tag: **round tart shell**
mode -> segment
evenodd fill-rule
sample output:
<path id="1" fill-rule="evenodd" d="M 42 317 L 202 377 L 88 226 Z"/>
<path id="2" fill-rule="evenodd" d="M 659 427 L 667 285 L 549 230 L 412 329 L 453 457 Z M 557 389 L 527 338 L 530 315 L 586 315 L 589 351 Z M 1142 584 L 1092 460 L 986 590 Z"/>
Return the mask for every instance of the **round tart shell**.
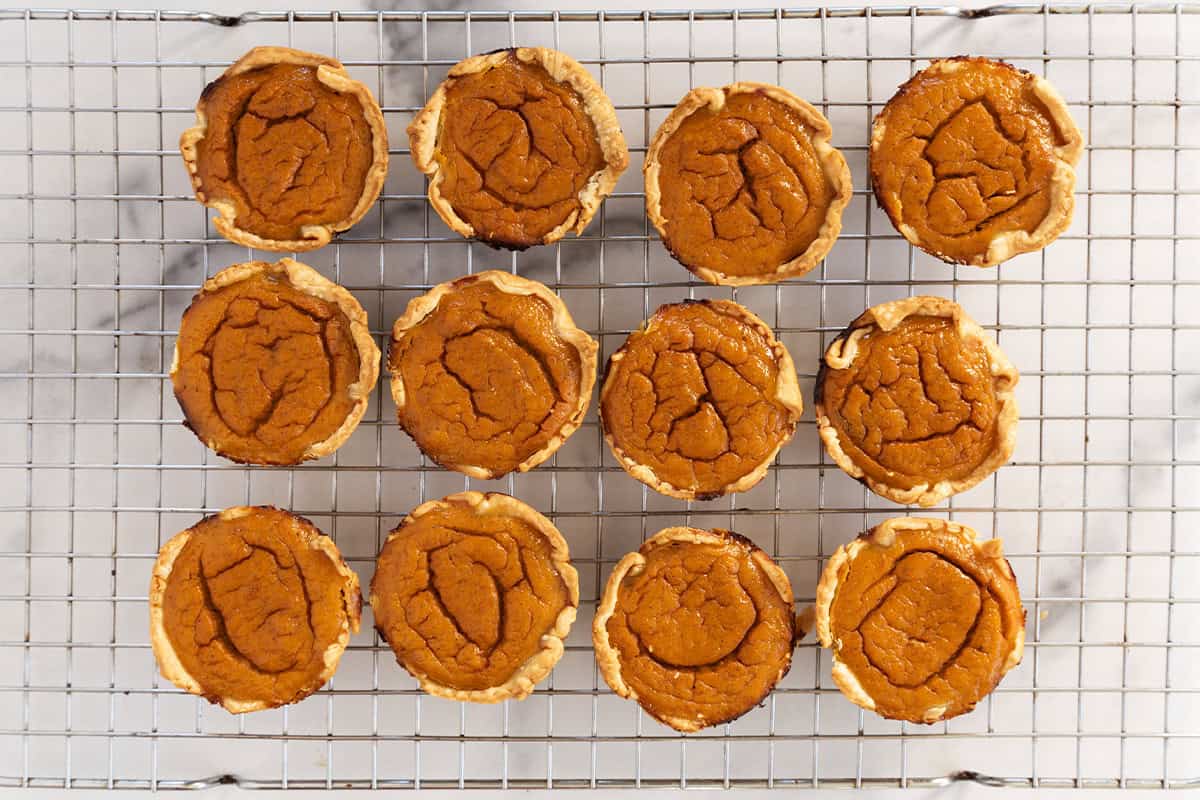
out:
<path id="1" fill-rule="evenodd" d="M 577 401 L 565 423 L 544 445 L 521 461 L 515 470 L 525 472 L 549 459 L 580 426 L 589 406 L 596 377 L 598 345 L 587 333 L 577 327 L 564 302 L 545 284 L 510 273 L 492 270 L 471 275 L 441 284 L 410 302 L 405 312 L 393 325 L 391 341 L 392 352 L 406 334 L 436 312 L 443 298 L 465 288 L 487 283 L 499 291 L 510 294 L 531 296 L 540 299 L 552 310 L 554 333 L 578 353 L 581 379 Z M 408 407 L 410 396 L 402 373 L 392 355 L 389 359 L 391 372 L 391 393 L 399 416 Z M 494 479 L 507 473 L 484 465 L 453 462 L 442 459 L 440 465 L 478 479 Z"/>
<path id="2" fill-rule="evenodd" d="M 1083 137 L 1070 114 L 1065 100 L 1048 81 L 1004 62 L 985 58 L 960 56 L 935 61 L 903 84 L 873 121 L 869 159 L 873 190 L 879 206 L 885 210 L 895 227 L 910 243 L 947 262 L 987 267 L 996 265 L 1017 255 L 1042 249 L 1064 232 L 1071 222 L 1074 206 L 1075 167 L 1084 149 Z M 1048 213 L 1033 231 L 1015 230 L 995 235 L 983 253 L 970 258 L 958 258 L 939 251 L 937 247 L 923 241 L 918 232 L 904 221 L 903 205 L 898 195 L 883 191 L 881 174 L 884 142 L 894 106 L 918 90 L 924 80 L 953 74 L 961 70 L 986 69 L 995 68 L 1010 75 L 1013 80 L 1027 85 L 1064 141 L 1054 147 L 1055 164 L 1049 187 L 1050 205 Z"/>
<path id="3" fill-rule="evenodd" d="M 164 678 L 189 693 L 201 696 L 235 714 L 268 709 L 299 701 L 316 691 L 333 676 L 352 633 L 357 633 L 360 627 L 362 600 L 357 575 L 347 566 L 333 541 L 306 519 L 271 507 L 253 507 L 240 506 L 224 509 L 215 517 L 227 521 L 267 511 L 286 515 L 291 529 L 308 548 L 325 554 L 343 578 L 346 621 L 338 638 L 327 646 L 323 654 L 324 669 L 296 696 L 283 703 L 264 700 L 230 698 L 211 693 L 185 668 L 168 635 L 165 622 L 164 599 L 170 575 L 178 557 L 203 522 L 176 535 L 162 547 L 154 564 L 149 591 L 150 636 L 153 653 Z"/>
<path id="4" fill-rule="evenodd" d="M 932 506 L 953 495 L 973 487 L 1009 461 L 1015 448 L 1018 413 L 1015 390 L 1020 374 L 991 337 L 956 303 L 948 299 L 931 296 L 918 296 L 881 304 L 868 309 L 848 326 L 828 347 L 822 360 L 816 381 L 815 411 L 818 433 L 828 454 L 844 472 L 867 485 L 876 494 L 901 504 L 915 504 L 925 507 Z M 859 351 L 858 340 L 874 330 L 892 331 L 910 316 L 944 317 L 952 320 L 960 338 L 977 340 L 987 353 L 994 384 L 996 407 L 996 443 L 989 456 L 969 474 L 959 479 L 931 481 L 908 488 L 893 486 L 872 478 L 843 449 L 838 433 L 827 413 L 823 385 L 829 370 L 845 369 L 852 364 Z"/>
<path id="5" fill-rule="evenodd" d="M 567 85 L 582 99 L 584 107 L 595 128 L 598 142 L 604 157 L 605 166 L 593 175 L 578 195 L 579 210 L 542 238 L 537 244 L 548 244 L 558 241 L 570 231 L 579 236 L 592 220 L 601 203 L 613 190 L 621 173 L 628 167 L 628 151 L 613 105 L 602 88 L 579 62 L 562 52 L 542 47 L 519 47 L 473 56 L 455 64 L 408 129 L 412 159 L 417 168 L 429 178 L 428 198 L 431 204 L 446 225 L 463 237 L 475 238 L 478 234 L 472 225 L 460 217 L 441 190 L 443 175 L 437 156 L 439 128 L 447 105 L 447 92 L 456 79 L 484 72 L 515 57 L 520 63 L 541 66 L 554 81 Z M 525 249 L 529 244 L 488 239 L 489 245 L 511 249 Z"/>
<path id="6" fill-rule="evenodd" d="M 791 628 L 786 658 L 763 694 L 747 703 L 743 708 L 725 717 L 709 719 L 693 715 L 675 715 L 651 708 L 623 676 L 619 651 L 611 642 L 607 626 L 616 611 L 623 583 L 643 573 L 648 562 L 646 557 L 657 548 L 673 544 L 697 545 L 740 546 L 746 551 L 743 557 L 752 560 L 789 609 L 794 601 L 791 585 L 785 573 L 767 554 L 747 539 L 732 532 L 719 530 L 708 531 L 683 526 L 664 529 L 646 541 L 638 551 L 627 553 L 618 563 L 609 577 L 597 608 L 593 624 L 593 642 L 598 666 L 606 682 L 618 696 L 637 701 L 646 711 L 660 721 L 678 731 L 690 733 L 735 719 L 760 704 L 790 668 L 792 648 L 797 640 L 795 616 L 789 612 L 787 618 Z"/>
<path id="7" fill-rule="evenodd" d="M 422 690 L 436 696 L 459 701 L 490 704 L 512 699 L 521 700 L 530 695 L 537 684 L 552 671 L 564 652 L 564 642 L 576 617 L 579 600 L 579 586 L 578 573 L 570 562 L 568 546 L 558 529 L 545 517 L 526 504 L 506 494 L 466 491 L 420 505 L 390 534 L 389 542 L 398 536 L 405 526 L 424 516 L 454 505 L 469 507 L 475 515 L 509 517 L 526 523 L 547 540 L 551 550 L 551 561 L 567 592 L 568 602 L 558 613 L 554 623 L 541 637 L 539 649 L 518 666 L 508 679 L 500 684 L 486 689 L 466 690 L 443 684 L 405 663 L 401 653 L 396 651 L 397 661 L 416 678 Z M 377 572 L 372 582 L 370 595 L 372 607 L 378 609 L 385 603 Z M 377 619 L 376 628 L 386 641 L 387 634 L 377 621 L 380 613 L 376 610 Z"/>
<path id="8" fill-rule="evenodd" d="M 833 650 L 832 677 L 843 694 L 855 704 L 888 718 L 930 724 L 968 712 L 998 685 L 1003 676 L 1021 661 L 1025 638 L 1025 614 L 1011 566 L 1004 555 L 1000 539 L 980 541 L 972 528 L 939 519 L 905 517 L 888 520 L 866 532 L 850 543 L 839 547 L 825 567 L 816 590 L 815 621 L 817 636 L 822 646 Z M 859 556 L 873 549 L 889 549 L 898 544 L 909 554 L 926 552 L 937 545 L 922 544 L 908 545 L 905 540 L 923 533 L 939 541 L 946 551 L 968 551 L 978 570 L 986 575 L 988 588 L 996 597 L 1004 633 L 1002 656 L 989 675 L 985 691 L 977 697 L 959 697 L 947 702 L 899 710 L 890 698 L 873 697 L 839 654 L 842 645 L 835 634 L 831 613 L 840 587 Z"/>
<path id="9" fill-rule="evenodd" d="M 841 152 L 831 144 L 832 128 L 827 118 L 812 105 L 781 87 L 756 82 L 739 82 L 722 88 L 699 87 L 685 95 L 657 131 L 647 152 L 644 171 L 647 214 L 667 249 L 690 271 L 706 282 L 719 285 L 739 286 L 771 283 L 804 275 L 815 267 L 827 254 L 840 234 L 843 212 L 852 195 L 852 175 Z M 802 253 L 766 272 L 759 274 L 735 275 L 684 262 L 673 250 L 667 228 L 668 221 L 662 212 L 661 155 L 663 147 L 687 119 L 702 110 L 720 112 L 731 97 L 742 94 L 763 95 L 791 110 L 813 133 L 810 139 L 825 177 L 834 193 L 817 237 Z"/>
<path id="10" fill-rule="evenodd" d="M 289 258 L 273 263 L 257 261 L 233 265 L 222 270 L 204 283 L 200 292 L 193 299 L 193 306 L 205 295 L 264 274 L 287 282 L 293 288 L 337 307 L 349 322 L 351 336 L 359 355 L 359 371 L 357 380 L 348 387 L 353 406 L 340 427 L 324 440 L 311 444 L 305 451 L 300 461 L 316 459 L 332 454 L 350 437 L 364 414 L 379 376 L 380 352 L 369 330 L 366 312 L 349 291 L 324 277 L 307 265 Z M 205 439 L 185 416 L 185 424 L 196 433 L 205 446 L 222 456 L 240 463 L 287 465 L 301 462 L 270 458 L 250 459 L 225 452 L 217 441 Z M 178 397 L 181 354 L 177 337 L 170 374 Z M 184 312 L 180 331 L 187 325 L 188 311 Z"/>
<path id="11" fill-rule="evenodd" d="M 803 401 L 793 361 L 788 351 L 764 322 L 750 311 L 736 302 L 725 300 L 687 300 L 683 304 L 700 303 L 743 323 L 758 333 L 765 341 L 775 361 L 778 371 L 775 400 L 786 410 L 791 422 L 791 430 L 781 437 L 775 448 L 750 471 L 716 491 L 708 492 L 688 487 L 677 486 L 659 477 L 652 468 L 642 463 L 622 449 L 615 439 L 609 425 L 605 422 L 603 412 L 606 396 L 615 391 L 617 383 L 616 374 L 625 355 L 624 350 L 630 340 L 653 327 L 658 317 L 673 304 L 664 305 L 632 335 L 610 358 L 607 364 L 600 399 L 605 439 L 617 461 L 628 474 L 662 494 L 683 500 L 709 500 L 726 494 L 745 491 L 759 483 L 766 474 L 779 451 L 790 439 L 803 410 Z"/>
<path id="12" fill-rule="evenodd" d="M 207 89 L 196 105 L 196 124 L 181 135 L 179 147 L 198 201 L 220 214 L 213 221 L 218 232 L 229 241 L 256 249 L 279 252 L 302 252 L 317 249 L 329 243 L 335 233 L 349 229 L 366 215 L 383 188 L 389 165 L 387 127 L 381 110 L 368 88 L 359 81 L 353 80 L 340 62 L 330 57 L 283 47 L 263 46 L 251 49 L 226 70 L 217 81 L 278 64 L 290 64 L 316 68 L 318 80 L 335 92 L 354 96 L 359 102 L 366 122 L 372 133 L 372 159 L 359 200 L 346 218 L 325 223 L 303 225 L 299 239 L 285 240 L 264 238 L 236 226 L 238 212 L 234 203 L 227 198 L 211 197 L 204 191 L 199 170 L 198 150 L 208 131 Z"/>

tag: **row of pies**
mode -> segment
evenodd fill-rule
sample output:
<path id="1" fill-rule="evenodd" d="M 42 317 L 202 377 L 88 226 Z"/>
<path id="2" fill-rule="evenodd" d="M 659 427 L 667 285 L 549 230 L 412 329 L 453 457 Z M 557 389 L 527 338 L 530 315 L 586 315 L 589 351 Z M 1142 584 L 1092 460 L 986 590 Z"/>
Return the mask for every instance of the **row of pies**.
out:
<path id="1" fill-rule="evenodd" d="M 1066 229 L 1073 214 L 1074 171 L 1084 143 L 1063 99 L 1046 80 L 996 60 L 961 57 L 936 61 L 904 83 L 875 119 L 870 137 L 869 172 L 876 199 L 905 239 L 947 262 L 988 266 L 1045 246 Z M 814 106 L 779 86 L 740 82 L 724 88 L 694 88 L 669 114 L 648 146 L 644 164 L 646 210 L 668 251 L 705 282 L 732 285 L 767 283 L 805 274 L 825 257 L 840 233 L 842 215 L 852 196 L 851 173 L 841 152 L 831 144 L 831 124 Z M 583 66 L 562 52 L 543 48 L 514 48 L 469 58 L 455 65 L 408 128 L 413 162 L 428 178 L 429 203 L 452 230 L 494 246 L 520 250 L 583 232 L 628 165 L 629 155 L 612 102 Z M 182 135 L 181 148 L 198 200 L 219 212 L 215 228 L 230 240 L 260 249 L 289 252 L 315 249 L 364 217 L 384 186 L 388 164 L 387 132 L 382 112 L 369 90 L 332 58 L 284 48 L 262 46 L 249 52 L 206 88 L 197 106 L 197 124 Z"/>
<path id="2" fill-rule="evenodd" d="M 350 293 L 302 263 L 286 258 L 276 263 L 255 262 L 230 266 L 209 280 L 182 316 L 170 377 L 187 425 L 216 453 L 242 463 L 288 465 L 330 454 L 350 436 L 364 413 L 378 377 L 380 353 L 368 329 L 366 313 Z M 445 283 L 414 299 L 392 328 L 388 360 L 398 422 L 427 456 L 442 466 L 482 480 L 531 469 L 549 458 L 579 428 L 591 401 L 597 370 L 598 343 L 575 324 L 564 302 L 544 284 L 509 273 L 490 270 Z M 1015 444 L 1017 417 L 1014 389 L 1019 375 L 992 339 L 952 300 L 920 295 L 875 306 L 856 319 L 829 345 L 815 387 L 816 422 L 826 451 L 840 467 L 882 496 L 904 504 L 932 505 L 981 481 L 1009 459 Z M 663 305 L 610 356 L 600 392 L 600 422 L 614 458 L 629 474 L 664 494 L 681 499 L 709 499 L 756 486 L 794 431 L 804 406 L 796 371 L 787 349 L 760 318 L 732 300 L 702 300 Z"/>
<path id="3" fill-rule="evenodd" d="M 465 492 L 420 505 L 390 534 L 377 560 L 369 595 L 376 627 L 403 667 L 431 694 L 461 701 L 494 702 L 527 697 L 560 659 L 579 604 L 579 581 L 564 539 L 548 518 L 509 495 Z M 360 620 L 362 602 L 357 575 L 347 567 L 333 542 L 307 520 L 272 507 L 235 507 L 214 515 L 172 538 L 159 552 L 150 589 L 152 646 L 164 677 L 236 714 L 301 701 L 330 680 Z M 970 711 L 1022 657 L 1025 617 L 1014 577 L 998 540 L 978 541 L 973 530 L 945 520 L 900 518 L 886 521 L 835 552 L 816 587 L 815 622 L 820 643 L 833 651 L 833 680 L 850 700 L 887 718 L 932 723 Z M 802 631 L 787 574 L 763 550 L 731 531 L 673 527 L 661 531 L 618 562 L 597 605 L 592 641 L 601 674 L 617 695 L 636 700 L 652 717 L 685 733 L 733 720 L 763 701 L 787 671 Z"/>

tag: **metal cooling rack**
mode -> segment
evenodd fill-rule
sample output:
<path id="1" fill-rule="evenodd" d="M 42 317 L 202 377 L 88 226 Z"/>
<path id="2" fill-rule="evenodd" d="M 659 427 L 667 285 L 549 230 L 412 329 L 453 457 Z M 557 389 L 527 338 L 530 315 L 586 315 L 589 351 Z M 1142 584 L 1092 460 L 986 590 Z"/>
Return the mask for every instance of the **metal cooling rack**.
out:
<path id="1" fill-rule="evenodd" d="M 187 12 L 8 11 L 0 13 L 0 611 L 0 784 L 39 787 L 200 788 L 224 781 L 248 787 L 557 787 L 933 785 L 964 779 L 1005 786 L 1200 786 L 1200 505 L 1200 246 L 1200 174 L 1200 6 L 1074 6 L 662 12 L 280 12 L 227 17 Z M 917 292 L 952 295 L 995 334 L 1022 372 L 1020 440 L 1013 465 L 938 511 L 1005 539 L 1030 614 L 1026 660 L 973 714 L 931 727 L 886 722 L 849 705 L 830 682 L 828 658 L 809 640 L 799 648 L 792 671 L 765 705 L 733 723 L 687 738 L 665 729 L 607 690 L 594 667 L 588 631 L 596 595 L 613 562 L 668 524 L 725 525 L 753 538 L 786 567 L 802 604 L 809 603 L 824 557 L 865 527 L 903 510 L 869 494 L 823 458 L 810 413 L 766 480 L 749 493 L 689 506 L 654 494 L 624 475 L 605 451 L 594 414 L 549 465 L 500 482 L 476 482 L 431 467 L 401 434 L 382 386 L 357 433 L 333 458 L 295 469 L 250 469 L 213 458 L 183 427 L 165 375 L 179 315 L 204 277 L 251 254 L 216 237 L 192 196 L 174 144 L 202 87 L 248 47 L 272 42 L 335 54 L 376 91 L 392 131 L 392 172 L 376 210 L 335 244 L 303 258 L 358 294 L 380 339 L 409 299 L 437 282 L 480 268 L 510 268 L 553 285 L 608 355 L 657 304 L 687 296 L 734 296 L 773 324 L 796 358 L 808 398 L 822 345 L 864 306 Z M 479 708 L 422 696 L 365 622 L 330 686 L 293 708 L 233 718 L 159 680 L 147 640 L 145 589 L 158 545 L 205 514 L 235 503 L 272 502 L 309 516 L 332 536 L 366 583 L 382 538 L 412 506 L 465 486 L 506 490 L 547 512 L 566 534 L 583 579 L 581 615 L 555 674 L 526 702 Z M 1051 247 L 990 270 L 950 267 L 911 250 L 874 205 L 864 179 L 868 123 L 898 84 L 930 58 L 967 52 L 1004 57 L 1053 80 L 1088 136 L 1073 227 Z M 601 77 L 628 135 L 634 163 L 585 236 L 512 256 L 461 241 L 428 212 L 422 180 L 408 160 L 404 127 L 451 64 L 467 55 L 515 43 L 560 46 Z M 779 82 L 824 108 L 857 182 L 843 235 L 822 268 L 799 282 L 729 291 L 696 283 L 664 253 L 644 218 L 639 165 L 649 136 L 688 87 L 740 79 Z"/>

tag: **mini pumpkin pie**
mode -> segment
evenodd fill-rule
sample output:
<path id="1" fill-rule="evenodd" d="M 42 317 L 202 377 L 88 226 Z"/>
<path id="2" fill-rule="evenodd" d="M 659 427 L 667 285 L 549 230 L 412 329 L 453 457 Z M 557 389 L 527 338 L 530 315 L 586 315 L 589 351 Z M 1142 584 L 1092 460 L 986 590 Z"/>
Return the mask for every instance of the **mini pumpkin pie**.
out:
<path id="1" fill-rule="evenodd" d="M 803 407 L 795 369 L 790 355 L 762 320 L 734 301 L 706 300 L 664 305 L 611 356 L 600 396 L 600 412 L 606 439 L 619 463 L 629 474 L 662 493 L 680 499 L 707 499 L 748 489 L 760 481 L 780 448 L 791 438 Z"/>
<path id="2" fill-rule="evenodd" d="M 545 285 L 510 273 L 489 271 L 450 281 L 411 301 L 406 311 L 394 324 L 390 348 L 391 388 L 400 424 L 425 454 L 444 467 L 483 479 L 497 478 L 512 471 L 526 471 L 547 460 L 580 425 L 587 410 L 595 380 L 598 344 L 575 324 L 563 301 Z"/>
<path id="3" fill-rule="evenodd" d="M 829 455 L 842 469 L 880 495 L 899 503 L 929 506 L 977 484 L 1009 460 L 1015 445 L 1018 414 L 1014 391 L 1020 375 L 993 340 L 955 302 L 939 297 L 919 296 L 881 304 L 867 310 L 828 346 L 816 380 L 816 414 L 819 434 Z"/>
<path id="4" fill-rule="evenodd" d="M 335 233 L 349 229 L 366 214 L 382 190 L 388 167 L 388 139 L 383 114 L 367 86 L 350 78 L 341 63 L 329 57 L 281 47 L 258 47 L 249 51 L 204 89 L 196 108 L 197 124 L 183 133 L 179 145 L 198 200 L 219 213 L 213 224 L 222 236 L 241 245 L 272 251 L 307 251 L 326 245 Z"/>
<path id="5" fill-rule="evenodd" d="M 553 524 L 531 507 L 508 495 L 467 491 L 420 505 L 392 532 L 380 553 L 371 587 L 371 603 L 377 628 L 394 652 L 398 662 L 418 680 L 423 691 L 455 700 L 489 703 L 526 698 L 562 657 L 565 639 L 576 616 L 579 599 L 578 575 L 570 562 L 567 544 Z"/>
<path id="6" fill-rule="evenodd" d="M 890 719 L 932 724 L 967 712 L 994 689 L 1005 674 L 1022 660 L 1025 616 L 1015 578 L 998 539 L 979 542 L 975 530 L 940 519 L 898 518 L 882 523 L 836 551 L 823 572 L 816 593 L 816 628 L 821 644 L 833 651 L 832 679 L 851 701 Z"/>
<path id="7" fill-rule="evenodd" d="M 380 353 L 368 329 L 366 312 L 349 292 L 300 262 L 285 258 L 276 263 L 252 262 L 230 266 L 207 280 L 182 317 L 170 375 L 186 424 L 211 450 L 235 462 L 286 466 L 329 455 L 350 436 L 364 413 L 378 377 Z"/>
<path id="8" fill-rule="evenodd" d="M 677 527 L 665 529 L 646 541 L 638 551 L 625 554 L 610 576 L 594 617 L 593 638 L 597 661 L 607 684 L 620 696 L 636 700 L 648 714 L 679 731 L 692 732 L 735 719 L 760 703 L 789 669 L 796 636 L 792 588 L 782 569 L 749 540 L 729 531 Z"/>
<path id="9" fill-rule="evenodd" d="M 1018 254 L 1042 249 L 1070 225 L 1074 204 L 1075 167 L 1083 148 L 1083 139 L 1061 96 L 1046 80 L 999 61 L 974 56 L 938 60 L 903 84 L 874 120 L 870 149 L 870 172 L 876 198 L 900 233 L 911 243 L 947 262 L 990 267 Z"/>
<path id="10" fill-rule="evenodd" d="M 810 104 L 778 86 L 743 82 L 720 88 L 698 88 L 688 92 L 659 128 L 648 150 L 644 168 L 647 213 L 671 255 L 700 278 L 714 284 L 741 285 L 768 283 L 805 274 L 823 259 L 840 233 L 842 213 L 852 194 L 851 173 L 841 153 L 830 144 L 832 129 L 827 119 Z"/>
<path id="11" fill-rule="evenodd" d="M 233 507 L 207 518 L 175 536 L 161 548 L 153 570 L 149 594 L 152 648 L 163 676 L 179 687 L 239 714 L 295 703 L 319 689 L 333 674 L 352 633 L 359 630 L 362 599 L 356 574 L 347 567 L 334 543 L 306 519 L 272 507 Z"/>
<path id="12" fill-rule="evenodd" d="M 408 129 L 413 161 L 429 178 L 428 196 L 433 207 L 448 226 L 462 236 L 479 239 L 492 246 L 519 250 L 560 240 L 567 232 L 582 233 L 629 163 L 627 147 L 611 102 L 585 68 L 566 54 L 551 49 L 519 47 L 471 57 L 455 65 Z"/>

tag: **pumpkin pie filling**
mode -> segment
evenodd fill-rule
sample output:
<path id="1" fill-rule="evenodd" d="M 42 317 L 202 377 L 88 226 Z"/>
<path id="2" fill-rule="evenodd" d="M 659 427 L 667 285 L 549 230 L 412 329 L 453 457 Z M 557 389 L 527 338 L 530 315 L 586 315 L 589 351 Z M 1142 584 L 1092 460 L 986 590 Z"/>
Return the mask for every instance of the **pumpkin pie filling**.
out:
<path id="1" fill-rule="evenodd" d="M 862 316 L 831 344 L 817 378 L 817 410 L 819 433 L 838 464 L 878 492 L 899 502 L 930 505 L 981 480 L 1011 456 L 1017 411 L 1011 394 L 1018 375 L 996 347 L 957 305 L 941 298 L 917 298 L 877 306 Z"/>
<path id="2" fill-rule="evenodd" d="M 187 424 L 208 447 L 235 461 L 264 464 L 292 464 L 332 452 L 350 433 L 363 411 L 378 372 L 378 351 L 367 330 L 365 314 L 351 295 L 306 266 L 286 258 L 274 265 L 258 261 L 229 268 L 208 281 L 182 317 L 172 372 L 173 385 Z"/>
<path id="3" fill-rule="evenodd" d="M 341 65 L 332 59 L 282 48 L 256 48 L 205 89 L 198 107 L 199 126 L 187 132 L 181 143 L 199 199 L 223 211 L 218 224 L 222 234 L 246 245 L 277 250 L 306 250 L 326 244 L 333 229 L 344 230 L 364 214 L 380 190 L 387 164 L 386 131 L 380 111 L 365 86 L 349 79 Z"/>
<path id="4" fill-rule="evenodd" d="M 441 465 L 481 478 L 495 478 L 514 470 L 527 470 L 549 457 L 581 423 L 594 385 L 596 342 L 575 326 L 563 302 L 543 284 L 493 270 L 441 285 L 413 302 L 394 327 L 389 359 L 399 422 L 425 453 Z"/>
<path id="5" fill-rule="evenodd" d="M 692 731 L 731 720 L 759 704 L 789 669 L 796 631 L 791 587 L 781 569 L 761 550 L 733 532 L 679 527 L 664 530 L 621 560 L 610 577 L 594 622 L 594 641 L 601 670 L 610 686 L 621 696 L 636 699 L 649 714 L 680 731 Z"/>
<path id="6" fill-rule="evenodd" d="M 778 87 L 741 82 L 721 89 L 698 88 L 687 95 L 660 129 L 647 155 L 647 210 L 669 251 L 685 266 L 709 282 L 740 284 L 773 281 L 807 272 L 828 252 L 841 228 L 841 214 L 851 195 L 851 177 L 843 156 L 829 144 L 831 129 L 825 117 L 809 104 Z"/>
<path id="7" fill-rule="evenodd" d="M 1024 614 L 1015 580 L 998 539 L 978 543 L 974 530 L 945 520 L 904 518 L 887 521 L 836 552 L 826 568 L 817 590 L 817 631 L 823 645 L 834 649 L 833 679 L 851 700 L 888 718 L 931 723 L 970 711 L 1021 658 L 1024 639 Z"/>
<path id="8" fill-rule="evenodd" d="M 236 713 L 274 707 L 298 701 L 315 691 L 330 678 L 352 631 L 358 631 L 361 602 L 357 579 L 344 563 L 333 543 L 305 519 L 271 507 L 236 507 L 207 518 L 171 540 L 160 552 L 151 585 L 152 637 L 155 653 L 164 675 L 178 685 Z"/>
<path id="9" fill-rule="evenodd" d="M 457 65 L 409 130 L 416 166 L 432 176 L 430 195 L 435 208 L 453 229 L 496 246 L 519 249 L 556 240 L 569 230 L 581 232 L 629 160 L 612 105 L 584 68 L 563 54 L 542 48 L 519 48 L 471 58 Z"/>
<path id="10" fill-rule="evenodd" d="M 875 120 L 870 151 L 870 168 L 876 197 L 905 238 L 934 255 L 951 262 L 989 266 L 1020 253 L 1043 248 L 1069 225 L 1073 208 L 1074 167 L 1082 149 L 1082 137 L 1058 93 L 1045 80 L 999 61 L 966 57 L 937 61 L 902 85 Z"/>
<path id="11" fill-rule="evenodd" d="M 465 492 L 423 505 L 414 511 L 389 537 L 379 557 L 371 589 L 371 602 L 377 627 L 395 653 L 399 663 L 419 680 L 424 690 L 453 699 L 486 702 L 525 697 L 562 656 L 564 639 L 574 619 L 578 602 L 578 576 L 569 561 L 566 543 L 550 522 L 527 505 L 507 495 Z"/>
<path id="12" fill-rule="evenodd" d="M 708 499 L 733 491 L 743 491 L 758 482 L 782 445 L 791 437 L 802 409 L 798 383 L 790 356 L 760 319 L 732 301 L 706 300 L 664 305 L 611 357 L 601 396 L 601 415 L 607 440 L 620 463 L 630 474 L 663 493 L 676 497 Z"/>

